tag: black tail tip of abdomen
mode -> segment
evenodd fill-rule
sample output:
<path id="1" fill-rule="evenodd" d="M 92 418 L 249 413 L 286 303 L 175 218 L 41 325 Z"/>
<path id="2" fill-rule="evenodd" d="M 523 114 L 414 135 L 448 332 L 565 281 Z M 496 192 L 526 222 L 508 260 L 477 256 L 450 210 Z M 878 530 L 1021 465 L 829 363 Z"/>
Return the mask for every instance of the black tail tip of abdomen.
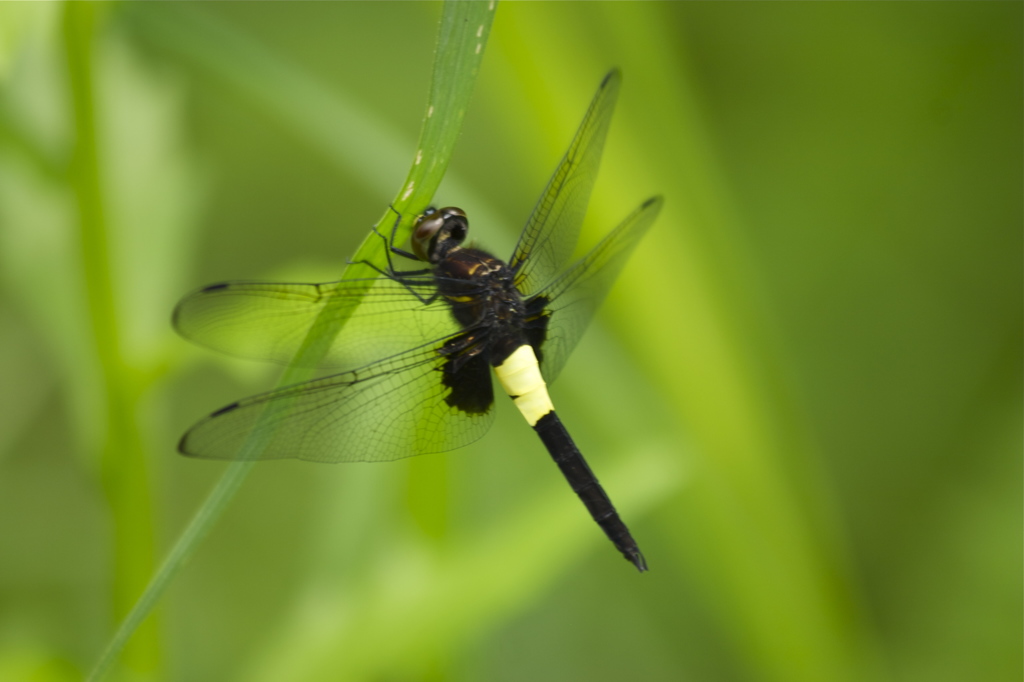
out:
<path id="1" fill-rule="evenodd" d="M 630 561 L 641 573 L 648 571 L 648 566 L 644 557 L 639 550 L 633 550 L 626 554 L 625 555 L 626 559 Z"/>

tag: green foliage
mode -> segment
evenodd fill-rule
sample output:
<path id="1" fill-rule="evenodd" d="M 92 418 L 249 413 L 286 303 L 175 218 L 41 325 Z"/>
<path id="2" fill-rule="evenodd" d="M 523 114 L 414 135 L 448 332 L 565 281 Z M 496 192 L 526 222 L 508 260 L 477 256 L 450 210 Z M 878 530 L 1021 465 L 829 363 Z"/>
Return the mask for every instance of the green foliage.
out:
<path id="1" fill-rule="evenodd" d="M 246 485 L 166 593 L 156 619 L 134 635 L 116 671 L 122 679 L 243 680 L 403 679 L 1014 680 L 1021 678 L 1021 405 L 1022 9 L 1015 3 L 508 3 L 499 7 L 487 50 L 475 53 L 476 24 L 448 25 L 470 49 L 461 68 L 432 60 L 440 7 L 424 3 L 8 4 L 0 5 L 0 600 L 0 679 L 81 679 L 165 557 L 182 561 L 219 510 L 202 503 L 209 490 L 226 502 L 246 472 Z M 339 278 L 348 259 L 380 257 L 370 223 L 390 231 L 396 206 L 407 223 L 430 199 L 466 208 L 479 243 L 506 255 L 603 73 L 616 65 L 625 76 L 583 242 L 593 244 L 645 196 L 665 194 L 666 208 L 554 388 L 554 401 L 649 558 L 652 571 L 640 577 L 607 546 L 518 416 L 506 409 L 483 442 L 455 453 L 383 465 L 318 466 L 289 462 L 225 469 L 174 455 L 174 442 L 202 414 L 274 384 L 266 369 L 186 347 L 166 321 L 177 298 L 194 287 L 224 279 L 323 281 Z M 473 80 L 452 75 L 480 67 L 469 106 L 439 102 L 441 91 L 466 101 Z"/>

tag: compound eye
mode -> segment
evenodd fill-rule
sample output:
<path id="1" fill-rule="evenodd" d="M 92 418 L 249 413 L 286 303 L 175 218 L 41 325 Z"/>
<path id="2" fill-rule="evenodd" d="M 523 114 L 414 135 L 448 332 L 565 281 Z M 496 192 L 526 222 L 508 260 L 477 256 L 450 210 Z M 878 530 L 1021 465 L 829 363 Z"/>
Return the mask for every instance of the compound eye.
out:
<path id="1" fill-rule="evenodd" d="M 468 221 L 465 212 L 458 208 L 454 207 L 447 207 L 440 212 L 444 215 L 444 221 L 445 225 L 448 229 L 449 238 L 459 243 L 465 240 L 468 230 Z"/>
<path id="2" fill-rule="evenodd" d="M 423 261 L 430 261 L 429 255 L 431 250 L 432 242 L 443 225 L 446 217 L 444 211 L 439 211 L 433 208 L 428 208 L 416 221 L 411 241 L 412 249 L 415 255 Z"/>
<path id="3" fill-rule="evenodd" d="M 412 251 L 419 259 L 432 263 L 438 263 L 445 257 L 448 251 L 462 242 L 466 237 L 468 229 L 468 222 L 464 211 L 455 207 L 446 207 L 439 210 L 429 209 L 416 220 L 412 238 Z"/>

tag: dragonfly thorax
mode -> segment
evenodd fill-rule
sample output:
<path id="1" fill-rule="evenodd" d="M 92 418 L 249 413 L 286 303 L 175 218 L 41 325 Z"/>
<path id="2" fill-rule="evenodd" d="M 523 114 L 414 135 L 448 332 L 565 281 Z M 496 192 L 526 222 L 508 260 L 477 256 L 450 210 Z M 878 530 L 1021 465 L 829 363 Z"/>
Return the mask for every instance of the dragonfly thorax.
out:
<path id="1" fill-rule="evenodd" d="M 482 339 L 486 339 L 485 345 L 515 348 L 523 343 L 526 306 L 515 284 L 514 273 L 503 261 L 480 249 L 459 247 L 450 250 L 444 259 L 435 265 L 433 271 L 438 291 L 446 300 L 456 321 L 465 329 L 472 330 Z M 504 353 L 500 350 L 493 360 L 500 362 Z"/>

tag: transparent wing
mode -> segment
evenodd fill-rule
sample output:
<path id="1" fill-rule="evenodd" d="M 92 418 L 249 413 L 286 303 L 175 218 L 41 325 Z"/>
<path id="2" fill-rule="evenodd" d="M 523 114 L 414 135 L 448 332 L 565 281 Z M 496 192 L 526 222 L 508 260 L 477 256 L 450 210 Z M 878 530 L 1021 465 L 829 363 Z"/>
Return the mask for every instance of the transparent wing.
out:
<path id="1" fill-rule="evenodd" d="M 469 362 L 459 372 L 477 391 L 475 411 L 451 407 L 446 400 L 451 394 L 444 375 L 447 358 L 437 352 L 444 339 L 354 370 L 256 395 L 223 408 L 196 424 L 183 436 L 178 449 L 184 454 L 201 458 L 224 459 L 272 459 L 291 458 L 322 462 L 367 462 L 390 461 L 415 455 L 452 450 L 475 441 L 485 433 L 493 421 L 493 394 L 488 364 Z"/>
<path id="2" fill-rule="evenodd" d="M 412 279 L 405 284 L 381 276 L 372 280 L 349 280 L 319 284 L 232 282 L 212 285 L 191 293 L 181 300 L 174 311 L 173 324 L 179 334 L 193 342 L 233 356 L 289 364 L 319 315 L 351 317 L 317 367 L 350 368 L 415 347 L 458 331 L 442 299 L 426 303 L 413 292 L 428 300 L 436 290 L 430 277 Z"/>
<path id="3" fill-rule="evenodd" d="M 527 305 L 543 309 L 541 315 L 547 317 L 546 333 L 540 346 L 542 375 L 549 384 L 555 380 L 633 250 L 658 215 L 663 203 L 662 197 L 653 197 L 642 204 L 585 256 L 574 264 L 529 301 Z"/>
<path id="4" fill-rule="evenodd" d="M 603 147 L 621 83 L 621 73 L 616 69 L 606 75 L 593 100 L 573 140 L 529 218 L 509 263 L 517 271 L 516 284 L 524 294 L 530 295 L 555 275 L 566 262 L 574 250 L 597 172 Z"/>

